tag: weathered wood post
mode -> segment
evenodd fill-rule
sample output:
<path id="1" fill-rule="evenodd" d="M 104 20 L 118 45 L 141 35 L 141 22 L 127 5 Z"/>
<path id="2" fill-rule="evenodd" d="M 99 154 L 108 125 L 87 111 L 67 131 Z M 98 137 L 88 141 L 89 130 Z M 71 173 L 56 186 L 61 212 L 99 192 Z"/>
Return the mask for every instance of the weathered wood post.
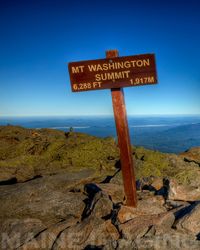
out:
<path id="1" fill-rule="evenodd" d="M 136 207 L 137 203 L 136 187 L 136 183 L 134 169 L 134 163 L 132 155 L 131 145 L 130 140 L 128 124 L 124 97 L 123 88 L 112 88 L 111 91 L 113 107 L 117 133 L 118 139 L 118 143 L 120 151 L 120 160 L 123 179 L 125 195 L 126 197 L 126 205 L 134 207 Z M 116 50 L 108 50 L 110 51 L 106 51 L 106 58 L 111 58 L 118 57 L 118 51 Z"/>

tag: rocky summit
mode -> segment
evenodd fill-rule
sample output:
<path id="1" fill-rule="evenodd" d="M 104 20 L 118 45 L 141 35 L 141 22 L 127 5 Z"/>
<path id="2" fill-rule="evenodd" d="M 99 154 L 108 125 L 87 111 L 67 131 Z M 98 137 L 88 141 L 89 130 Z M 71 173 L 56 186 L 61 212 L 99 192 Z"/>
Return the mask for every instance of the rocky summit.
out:
<path id="1" fill-rule="evenodd" d="M 71 249 L 137 249 L 142 250 L 146 249 L 165 250 L 175 249 L 194 250 L 200 249 L 200 147 L 192 148 L 178 155 L 158 152 L 139 147 L 133 147 L 132 152 L 135 164 L 137 183 L 137 195 L 138 203 L 136 208 L 126 206 L 120 165 L 119 152 L 116 141 L 112 138 L 100 138 L 71 131 L 65 132 L 47 129 L 28 129 L 9 125 L 0 127 L 0 249 L 5 250 L 9 249 L 30 250 L 42 249 L 46 250 Z"/>

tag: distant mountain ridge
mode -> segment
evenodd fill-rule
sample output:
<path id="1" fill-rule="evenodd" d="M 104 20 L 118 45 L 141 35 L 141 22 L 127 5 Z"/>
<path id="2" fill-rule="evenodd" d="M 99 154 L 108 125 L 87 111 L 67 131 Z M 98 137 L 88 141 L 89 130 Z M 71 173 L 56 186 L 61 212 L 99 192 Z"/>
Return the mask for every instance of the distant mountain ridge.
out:
<path id="1" fill-rule="evenodd" d="M 179 153 L 185 151 L 190 148 L 193 147 L 200 146 L 200 123 L 194 123 L 196 124 L 192 124 L 182 125 L 170 128 L 160 131 L 151 131 L 147 130 L 146 132 L 141 132 L 139 136 L 138 134 L 137 142 L 135 139 L 135 144 L 138 145 L 142 145 L 147 148 L 161 151 L 162 152 L 166 152 Z M 136 136 L 133 132 L 132 137 Z"/>
<path id="2" fill-rule="evenodd" d="M 143 146 L 149 149 L 157 150 L 168 153 L 180 153 L 192 147 L 200 146 L 200 116 L 184 116 L 162 117 L 164 116 L 156 117 L 147 117 L 128 116 L 129 129 L 132 145 Z M 32 117 L 4 118 L 0 117 L 0 125 L 5 125 L 10 124 L 34 129 L 47 128 L 58 129 L 65 132 L 69 131 L 69 127 L 73 127 L 74 131 L 77 132 L 86 133 L 93 136 L 104 138 L 109 136 L 117 139 L 114 118 L 113 116 L 103 117 L 105 116 L 98 117 L 93 116 L 89 117 Z"/>
<path id="3" fill-rule="evenodd" d="M 185 134 L 185 132 L 189 132 L 193 134 L 193 132 L 195 133 L 194 136 L 198 136 L 199 135 L 200 137 L 200 123 L 196 123 L 194 124 L 182 125 L 175 127 L 165 130 L 166 133 L 178 133 L 180 134 L 184 132 Z"/>

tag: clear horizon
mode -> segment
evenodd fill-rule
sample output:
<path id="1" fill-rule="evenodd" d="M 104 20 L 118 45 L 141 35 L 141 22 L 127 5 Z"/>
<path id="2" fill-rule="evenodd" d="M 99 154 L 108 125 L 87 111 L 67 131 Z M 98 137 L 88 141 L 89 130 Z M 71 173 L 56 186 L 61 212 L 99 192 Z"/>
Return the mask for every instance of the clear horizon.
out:
<path id="1" fill-rule="evenodd" d="M 5 118 L 27 118 L 25 117 L 34 118 L 52 118 L 56 117 L 57 118 L 74 117 L 114 117 L 114 115 L 112 114 L 95 114 L 85 115 L 79 114 L 81 115 L 30 115 L 25 115 L 14 116 L 9 115 L 7 116 L 4 115 L 0 116 L 0 119 Z M 129 116 L 134 117 L 134 116 L 137 117 L 171 117 L 182 116 L 180 117 L 188 116 L 192 116 L 196 117 L 200 116 L 200 114 L 127 114 L 128 118 Z"/>
<path id="2" fill-rule="evenodd" d="M 158 85 L 124 88 L 127 113 L 128 116 L 140 116 L 200 115 L 200 75 L 199 71 L 200 65 L 200 32 L 198 32 L 200 23 L 200 2 L 196 0 L 169 0 L 162 1 L 154 0 L 150 1 L 146 0 L 137 1 L 123 0 L 99 1 L 89 0 L 85 1 L 77 0 L 71 1 L 57 0 L 32 0 L 26 1 L 2 0 L 0 4 L 0 30 L 1 34 L 0 47 L 0 116 L 23 117 L 46 116 L 113 116 L 111 95 L 109 90 L 101 90 L 78 93 L 72 93 L 71 90 L 67 66 L 68 62 L 105 58 L 105 51 L 111 49 L 118 49 L 121 56 L 155 53 L 158 78 Z"/>

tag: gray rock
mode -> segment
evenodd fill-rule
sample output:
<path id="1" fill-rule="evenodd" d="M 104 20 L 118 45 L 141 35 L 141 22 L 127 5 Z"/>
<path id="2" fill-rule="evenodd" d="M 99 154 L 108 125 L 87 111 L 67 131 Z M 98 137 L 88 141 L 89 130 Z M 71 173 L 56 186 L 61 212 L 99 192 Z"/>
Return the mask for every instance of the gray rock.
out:
<path id="1" fill-rule="evenodd" d="M 7 160 L 6 163 L 7 165 L 2 164 L 2 166 L 0 166 L 1 170 L 0 173 L 0 183 L 4 184 L 5 183 L 9 183 L 14 179 L 19 182 L 23 182 L 31 179 L 35 177 L 36 175 L 34 169 L 34 167 L 28 165 L 28 164 L 22 168 L 13 167 L 11 162 L 9 166 L 9 160 Z"/>
<path id="2" fill-rule="evenodd" d="M 179 250 L 181 249 L 186 250 L 190 249 L 191 250 L 199 250 L 200 248 L 200 242 L 195 240 L 193 237 L 186 235 L 188 234 L 182 234 L 178 233 L 174 232 L 166 233 L 162 235 L 148 236 L 146 236 L 142 238 L 138 238 L 133 241 L 134 240 L 128 240 L 122 239 L 118 240 L 118 245 L 117 250 L 123 249 L 124 250 L 136 249 L 139 250 Z"/>
<path id="3" fill-rule="evenodd" d="M 178 182 L 174 179 L 170 179 L 169 186 L 168 195 L 168 199 L 171 200 L 189 201 L 193 201 L 200 200 L 200 188 L 199 186 L 183 185 L 178 184 Z"/>
<path id="4" fill-rule="evenodd" d="M 152 187 L 157 191 L 159 191 L 163 186 L 163 178 L 156 177 L 158 178 L 154 178 L 151 184 Z"/>
<path id="5" fill-rule="evenodd" d="M 17 218 L 22 219 L 31 218 L 35 218 L 41 220 L 47 227 L 66 218 L 69 214 L 73 216 L 80 219 L 82 215 L 85 206 L 84 199 L 87 197 L 81 193 L 76 193 L 68 192 L 67 190 L 69 186 L 67 184 L 62 186 L 62 181 L 59 186 L 57 181 L 56 176 L 52 176 L 51 180 L 41 180 L 44 178 L 37 179 L 25 183 L 13 184 L 15 185 L 0 186 L 0 221 L 4 221 L 8 219 Z"/>
<path id="6" fill-rule="evenodd" d="M 1 235 L 0 233 L 1 240 L 0 238 L 1 245 L 1 249 L 4 250 L 11 249 L 15 249 L 19 247 L 32 239 L 39 233 L 43 231 L 46 227 L 40 220 L 31 218 L 28 218 L 24 219 L 10 219 L 6 220 L 2 223 L 1 223 L 0 227 Z"/>
<path id="7" fill-rule="evenodd" d="M 167 160 L 169 161 L 170 169 L 169 167 L 167 175 L 170 179 L 173 178 L 177 180 L 179 184 L 190 186 L 193 188 L 199 186 L 200 184 L 200 176 L 199 165 L 193 162 L 189 162 L 184 160 L 183 157 L 173 154 L 169 154 L 166 159 Z"/>
<path id="8" fill-rule="evenodd" d="M 116 249 L 119 250 L 137 250 L 138 248 L 134 240 L 120 239 L 118 241 L 118 245 Z"/>
<path id="9" fill-rule="evenodd" d="M 138 204 L 136 208 L 125 206 L 121 206 L 117 216 L 119 222 L 122 223 L 123 223 L 131 219 L 145 215 L 154 215 L 162 213 L 167 211 L 165 207 L 163 206 L 165 202 L 164 198 L 161 196 L 149 196 L 151 197 L 147 197 L 141 200 L 138 200 Z"/>
<path id="10" fill-rule="evenodd" d="M 86 205 L 85 209 L 83 213 L 83 218 L 87 217 L 92 213 L 93 216 L 100 217 L 98 218 L 104 217 L 110 214 L 113 208 L 113 204 L 111 200 L 108 195 L 101 190 L 98 185 L 94 184 L 95 183 L 85 184 L 84 190 L 88 197 L 85 201 Z"/>
<path id="11" fill-rule="evenodd" d="M 143 237 L 149 230 L 153 225 L 157 225 L 155 226 L 159 227 L 165 228 L 165 230 L 170 230 L 174 222 L 175 218 L 174 214 L 170 212 L 166 212 L 158 215 L 146 215 L 134 218 L 135 219 L 130 220 L 123 224 L 119 225 L 119 230 L 121 231 L 124 238 L 130 240 L 135 240 L 135 239 Z"/>
<path id="12" fill-rule="evenodd" d="M 189 250 L 187 249 L 194 250 L 199 250 L 200 248 L 200 242 L 191 237 L 186 234 L 181 234 L 174 232 L 172 233 L 167 233 L 162 235 L 152 236 L 145 237 L 136 239 L 135 242 L 137 245 L 137 249 L 140 250 L 145 250 L 149 249 L 156 250 Z"/>
<path id="13" fill-rule="evenodd" d="M 194 205 L 192 210 L 180 219 L 178 221 L 176 224 L 176 228 L 181 231 L 183 231 L 190 234 L 197 235 L 200 233 L 200 203 Z"/>
<path id="14" fill-rule="evenodd" d="M 119 203 L 124 201 L 124 189 L 123 185 L 116 184 L 112 183 L 101 183 L 96 185 L 105 193 L 109 196 L 114 203 Z"/>
<path id="15" fill-rule="evenodd" d="M 114 184 L 123 186 L 123 181 L 122 172 L 120 171 L 118 171 L 115 175 L 110 181 L 111 184 Z"/>
<path id="16" fill-rule="evenodd" d="M 21 246 L 18 250 L 36 250 L 40 249 L 51 250 L 55 241 L 60 233 L 64 230 L 76 224 L 78 220 L 73 217 L 69 217 L 67 220 L 60 222 L 54 225 L 43 231 L 37 236 L 31 240 Z"/>
<path id="17" fill-rule="evenodd" d="M 91 216 L 82 221 L 82 222 L 63 231 L 57 239 L 52 249 L 53 250 L 61 250 L 61 249 L 65 250 L 72 249 L 70 250 L 80 249 L 84 249 L 85 247 L 92 246 L 98 247 L 106 245 L 110 242 L 115 241 L 119 239 L 119 234 L 117 230 L 110 220 L 105 221 L 99 218 L 96 218 L 92 216 Z"/>
<path id="18" fill-rule="evenodd" d="M 105 244 L 107 245 L 102 246 L 101 249 L 104 250 L 115 250 L 116 249 L 118 244 L 117 240 L 110 240 Z"/>
<path id="19" fill-rule="evenodd" d="M 184 158 L 184 160 L 190 162 L 194 162 L 200 165 L 200 147 L 194 147 L 190 149 L 185 152 L 180 154 L 180 156 Z"/>
<path id="20" fill-rule="evenodd" d="M 174 200 L 176 201 L 172 200 L 166 200 L 166 204 L 165 205 L 168 209 L 172 209 L 180 207 L 185 207 L 190 205 L 191 204 L 185 201 L 180 201 Z"/>
<path id="21" fill-rule="evenodd" d="M 93 204 L 93 208 L 91 208 L 92 210 L 92 215 L 99 218 L 105 217 L 111 214 L 112 208 L 113 210 L 113 204 L 112 202 L 107 195 L 101 192 L 98 192 L 95 196 L 92 202 Z"/>

